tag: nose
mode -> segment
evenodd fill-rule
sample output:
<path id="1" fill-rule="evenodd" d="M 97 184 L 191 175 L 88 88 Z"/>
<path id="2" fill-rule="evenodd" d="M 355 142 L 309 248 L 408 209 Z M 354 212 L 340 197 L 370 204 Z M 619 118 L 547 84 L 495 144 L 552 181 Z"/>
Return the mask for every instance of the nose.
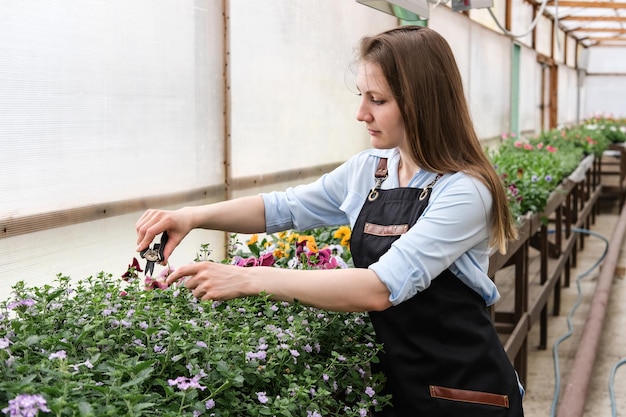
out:
<path id="1" fill-rule="evenodd" d="M 365 100 L 362 100 L 357 110 L 356 118 L 358 121 L 365 122 L 371 122 L 373 119 L 373 117 L 369 111 L 366 104 Z"/>

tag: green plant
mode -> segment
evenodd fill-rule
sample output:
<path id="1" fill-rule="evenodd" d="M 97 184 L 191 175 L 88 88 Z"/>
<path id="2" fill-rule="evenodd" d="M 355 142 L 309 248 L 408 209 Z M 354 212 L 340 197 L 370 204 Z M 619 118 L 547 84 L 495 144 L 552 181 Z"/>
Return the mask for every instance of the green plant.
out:
<path id="1" fill-rule="evenodd" d="M 123 280 L 104 273 L 76 282 L 60 274 L 53 285 L 30 287 L 21 282 L 14 287 L 12 298 L 0 303 L 0 409 L 9 416 L 44 415 L 70 416 L 364 416 L 370 408 L 385 405 L 390 398 L 379 395 L 383 376 L 369 373 L 369 363 L 374 360 L 381 347 L 375 343 L 370 322 L 366 314 L 326 312 L 302 305 L 273 301 L 266 295 L 222 302 L 197 301 L 184 287 L 161 288 L 159 278 L 147 280 L 149 287 L 138 277 L 139 265 L 130 265 Z M 204 245 L 198 257 L 206 257 L 210 253 Z M 306 263 L 303 268 L 322 267 Z M 276 236 L 267 241 L 284 241 Z M 235 255 L 223 262 L 234 262 Z"/>
<path id="2" fill-rule="evenodd" d="M 607 139 L 611 143 L 622 143 L 626 142 L 626 120 L 622 119 L 615 119 L 609 115 L 596 115 L 583 121 L 587 127 L 591 129 L 598 129 Z"/>
<path id="3" fill-rule="evenodd" d="M 576 168 L 582 159 L 583 151 L 574 147 L 565 151 L 538 139 L 530 141 L 512 138 L 504 141 L 497 151 L 490 152 L 489 156 L 507 191 L 509 198 L 509 204 L 515 217 L 519 217 L 529 212 L 540 213 L 545 207 L 550 195 L 564 178 Z"/>

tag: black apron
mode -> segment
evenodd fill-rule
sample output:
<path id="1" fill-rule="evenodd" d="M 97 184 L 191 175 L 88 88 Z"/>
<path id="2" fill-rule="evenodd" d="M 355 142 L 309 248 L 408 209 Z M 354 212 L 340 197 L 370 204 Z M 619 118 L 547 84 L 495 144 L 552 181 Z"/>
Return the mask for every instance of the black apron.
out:
<path id="1" fill-rule="evenodd" d="M 383 344 L 380 362 L 372 365 L 372 371 L 385 373 L 386 379 L 384 394 L 392 394 L 392 406 L 374 415 L 380 417 L 473 417 L 523 417 L 521 396 L 515 371 L 502 346 L 483 298 L 447 269 L 432 281 L 430 287 L 398 305 L 379 312 L 369 312 L 379 343 Z M 353 229 L 350 246 L 355 266 L 363 269 L 379 259 L 404 232 L 414 225 L 427 206 L 431 189 L 440 177 L 423 189 L 413 188 L 379 189 L 386 176 L 386 159 L 382 158 L 376 174 L 377 183 L 366 200 Z"/>

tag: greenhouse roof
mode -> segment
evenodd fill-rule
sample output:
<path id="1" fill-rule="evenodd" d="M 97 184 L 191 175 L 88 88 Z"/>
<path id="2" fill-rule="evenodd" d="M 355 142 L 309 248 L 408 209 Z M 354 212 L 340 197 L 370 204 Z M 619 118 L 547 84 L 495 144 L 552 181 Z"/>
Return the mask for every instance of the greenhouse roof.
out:
<path id="1" fill-rule="evenodd" d="M 608 1 L 576 0 L 563 0 L 559 1 L 549 0 L 545 8 L 545 13 L 553 18 L 564 31 L 580 41 L 587 47 L 598 46 L 626 46 L 626 0 Z M 540 6 L 542 2 L 537 0 L 535 3 Z"/>

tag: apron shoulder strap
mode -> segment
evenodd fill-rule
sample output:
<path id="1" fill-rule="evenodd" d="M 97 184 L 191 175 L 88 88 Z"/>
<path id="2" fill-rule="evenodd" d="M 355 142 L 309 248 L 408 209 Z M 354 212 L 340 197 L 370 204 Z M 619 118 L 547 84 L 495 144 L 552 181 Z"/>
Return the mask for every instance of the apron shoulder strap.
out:
<path id="1" fill-rule="evenodd" d="M 437 175 L 433 181 L 425 187 L 419 197 L 419 201 L 424 199 L 429 195 L 431 190 L 437 182 L 442 176 L 442 174 L 437 174 Z"/>
<path id="2" fill-rule="evenodd" d="M 368 201 L 373 201 L 378 197 L 381 186 L 383 182 L 387 179 L 388 175 L 387 162 L 387 158 L 380 158 L 378 166 L 375 172 L 375 180 L 376 182 L 374 186 L 370 191 L 368 197 Z"/>

